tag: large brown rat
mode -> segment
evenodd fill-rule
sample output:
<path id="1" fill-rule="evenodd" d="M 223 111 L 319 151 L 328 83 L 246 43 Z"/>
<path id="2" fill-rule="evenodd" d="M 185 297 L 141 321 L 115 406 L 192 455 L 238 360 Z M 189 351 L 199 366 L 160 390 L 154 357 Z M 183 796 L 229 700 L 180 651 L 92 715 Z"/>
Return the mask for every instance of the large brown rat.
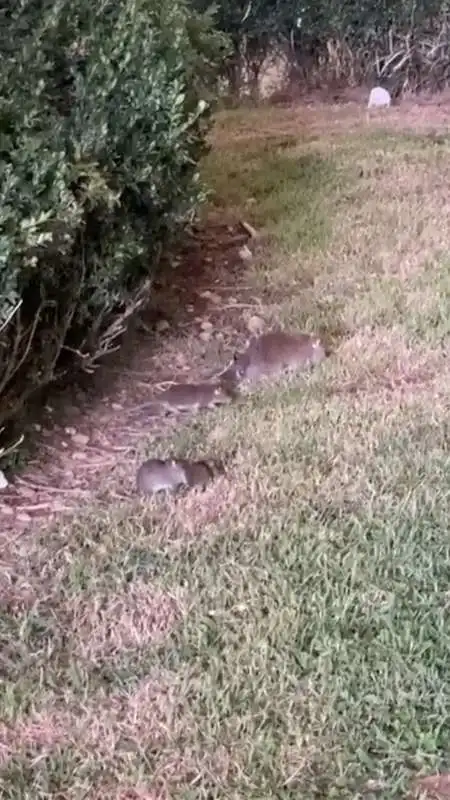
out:
<path id="1" fill-rule="evenodd" d="M 137 488 L 140 493 L 147 494 L 153 494 L 163 491 L 175 492 L 183 487 L 190 488 L 198 487 L 203 488 L 218 474 L 224 474 L 224 466 L 219 462 L 205 461 L 191 461 L 184 459 L 148 459 L 138 468 L 136 479 Z"/>
<path id="2" fill-rule="evenodd" d="M 212 408 L 232 402 L 236 395 L 236 391 L 219 383 L 213 383 L 183 384 L 174 384 L 164 391 L 156 395 L 152 400 L 130 409 L 130 413 L 141 411 L 149 413 L 153 413 L 184 411 Z"/>
<path id="3" fill-rule="evenodd" d="M 237 384 L 245 380 L 256 381 L 264 377 L 278 375 L 286 371 L 304 368 L 320 363 L 325 357 L 326 353 L 319 337 L 303 333 L 291 333 L 283 331 L 272 331 L 252 338 L 244 352 L 235 354 L 232 364 L 219 376 L 221 380 Z"/>

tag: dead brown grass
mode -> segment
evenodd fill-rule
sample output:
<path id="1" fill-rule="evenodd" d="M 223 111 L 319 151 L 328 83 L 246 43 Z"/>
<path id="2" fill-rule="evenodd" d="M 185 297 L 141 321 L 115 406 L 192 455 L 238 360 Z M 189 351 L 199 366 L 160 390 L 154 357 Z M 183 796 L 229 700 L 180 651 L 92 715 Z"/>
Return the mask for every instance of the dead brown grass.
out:
<path id="1" fill-rule="evenodd" d="M 342 344 L 336 355 L 337 359 L 335 377 L 329 384 L 330 395 L 363 394 L 372 402 L 377 402 L 376 395 L 383 401 L 395 405 L 401 402 L 416 401 L 418 397 L 429 397 L 430 402 L 445 402 L 450 390 L 450 365 L 445 350 L 431 346 L 411 344 L 405 338 L 401 330 L 379 328 L 375 331 L 369 329 L 360 331 Z"/>
<path id="2" fill-rule="evenodd" d="M 177 690 L 169 676 L 159 672 L 154 676 L 141 681 L 131 693 L 117 692 L 108 697 L 98 693 L 95 704 L 87 708 L 66 707 L 52 711 L 36 710 L 11 725 L 2 724 L 0 731 L 0 755 L 3 765 L 14 755 L 28 750 L 42 757 L 59 746 L 71 744 L 88 754 L 94 752 L 98 758 L 110 760 L 116 757 L 118 744 L 124 738 L 134 742 L 142 749 L 149 743 L 154 747 L 163 747 L 171 737 L 176 737 L 185 722 L 182 716 L 183 709 L 177 697 Z"/>
<path id="3" fill-rule="evenodd" d="M 424 777 L 418 780 L 416 786 L 416 797 L 425 800 L 448 800 L 450 797 L 450 773 L 441 773 L 443 774 Z"/>
<path id="4" fill-rule="evenodd" d="M 0 723 L 0 767 L 5 767 L 12 757 L 27 751 L 38 752 L 42 755 L 50 752 L 59 745 L 65 742 L 67 738 L 67 724 L 70 720 L 67 714 L 62 716 L 55 712 L 36 712 L 28 718 L 23 719 L 14 724 L 8 725 L 4 723 Z"/>
<path id="5" fill-rule="evenodd" d="M 110 658 L 134 648 L 140 648 L 159 641 L 170 632 L 186 611 L 181 590 L 175 597 L 137 580 L 129 585 L 126 590 L 112 595 L 98 595 L 86 601 L 83 596 L 78 596 L 69 603 L 67 609 L 71 621 L 70 625 L 74 635 L 75 653 L 84 660 L 94 662 Z"/>
<path id="6" fill-rule="evenodd" d="M 450 123 L 450 101 L 446 95 L 439 99 L 416 101 L 412 99 L 404 100 L 401 104 L 382 112 L 371 112 L 368 116 L 364 102 L 351 102 L 343 104 L 300 103 L 282 110 L 274 107 L 266 106 L 262 109 L 246 109 L 245 113 L 238 111 L 233 114 L 225 114 L 220 117 L 213 131 L 212 140 L 216 146 L 229 146 L 231 135 L 234 142 L 242 144 L 249 140 L 263 140 L 269 142 L 277 137 L 281 138 L 291 136 L 298 139 L 315 140 L 315 146 L 327 149 L 327 139 L 337 136 L 380 130 L 433 134 L 447 130 Z M 235 124 L 231 133 L 229 121 L 230 116 Z"/>

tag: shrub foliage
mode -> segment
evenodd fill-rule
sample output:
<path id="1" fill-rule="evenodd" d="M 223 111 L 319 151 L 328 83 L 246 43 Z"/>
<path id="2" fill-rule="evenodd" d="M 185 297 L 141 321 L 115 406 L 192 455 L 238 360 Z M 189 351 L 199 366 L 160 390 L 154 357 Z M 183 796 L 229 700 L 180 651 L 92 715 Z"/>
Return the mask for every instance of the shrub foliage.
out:
<path id="1" fill-rule="evenodd" d="M 263 63 L 282 51 L 293 67 L 292 76 L 300 87 L 336 82 L 349 83 L 382 83 L 392 90 L 442 89 L 450 81 L 450 12 L 447 0 L 385 0 L 381 2 L 352 0 L 276 0 L 221 0 L 216 23 L 229 38 L 232 45 L 223 70 L 231 89 L 237 93 L 242 86 L 242 78 L 245 73 L 253 89 Z M 196 9 L 207 9 L 210 0 L 191 0 Z"/>
<path id="2" fill-rule="evenodd" d="M 179 0 L 23 0 L 4 4 L 0 13 L 0 354 L 0 424 L 12 417 L 35 390 L 49 383 L 75 358 L 86 370 L 115 345 L 129 317 L 147 293 L 161 251 L 182 228 L 202 196 L 197 169 L 209 123 L 210 108 L 203 98 L 210 95 L 224 41 L 213 29 L 210 14 L 195 14 Z"/>

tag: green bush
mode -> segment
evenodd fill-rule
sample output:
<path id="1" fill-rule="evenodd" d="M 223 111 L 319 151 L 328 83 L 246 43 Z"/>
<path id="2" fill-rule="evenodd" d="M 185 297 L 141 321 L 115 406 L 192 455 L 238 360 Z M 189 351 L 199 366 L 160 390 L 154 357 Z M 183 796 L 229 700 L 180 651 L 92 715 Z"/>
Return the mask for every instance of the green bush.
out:
<path id="1" fill-rule="evenodd" d="M 0 424 L 13 416 L 29 395 L 56 377 L 67 362 L 61 357 L 69 354 L 87 368 L 114 345 L 126 322 L 148 289 L 160 252 L 189 220 L 202 195 L 196 164 L 204 151 L 211 107 L 203 98 L 210 97 L 224 40 L 214 32 L 209 15 L 194 15 L 181 0 L 75 0 L 23 0 L 0 10 L 0 325 Z"/>

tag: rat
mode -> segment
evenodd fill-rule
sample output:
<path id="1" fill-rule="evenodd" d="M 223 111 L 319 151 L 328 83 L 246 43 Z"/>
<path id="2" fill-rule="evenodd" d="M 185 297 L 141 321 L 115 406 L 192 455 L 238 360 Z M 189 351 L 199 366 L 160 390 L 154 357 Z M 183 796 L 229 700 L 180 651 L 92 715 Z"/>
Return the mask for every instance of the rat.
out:
<path id="1" fill-rule="evenodd" d="M 145 494 L 153 494 L 162 491 L 177 492 L 181 487 L 190 488 L 198 487 L 203 488 L 218 474 L 223 474 L 225 470 L 221 462 L 191 461 L 184 459 L 150 459 L 141 464 L 137 472 L 136 481 L 138 492 Z"/>
<path id="2" fill-rule="evenodd" d="M 149 459 L 139 466 L 137 473 L 136 482 L 138 491 L 142 493 L 149 494 L 156 493 L 162 491 L 175 491 L 187 483 L 186 475 L 183 467 L 178 464 L 175 460 Z"/>
<path id="3" fill-rule="evenodd" d="M 167 413 L 174 411 L 184 411 L 211 408 L 231 402 L 235 397 L 236 393 L 231 386 L 227 387 L 219 383 L 212 384 L 208 383 L 188 384 L 174 384 L 164 391 L 155 396 L 154 400 L 147 402 L 129 410 L 129 414 L 140 410 L 159 413 L 163 410 Z"/>
<path id="4" fill-rule="evenodd" d="M 237 383 L 245 380 L 256 381 L 266 376 L 279 374 L 288 370 L 293 370 L 317 364 L 323 360 L 326 354 L 319 337 L 301 333 L 291 333 L 283 331 L 272 331 L 251 339 L 245 351 L 241 353 L 236 353 L 231 364 L 220 376 L 222 380 Z"/>
<path id="5" fill-rule="evenodd" d="M 187 485 L 191 488 L 198 487 L 205 488 L 206 485 L 217 476 L 225 473 L 225 469 L 222 463 L 218 461 L 205 460 L 195 461 L 190 461 L 181 459 L 176 462 L 181 465 L 184 470 L 187 481 Z"/>

